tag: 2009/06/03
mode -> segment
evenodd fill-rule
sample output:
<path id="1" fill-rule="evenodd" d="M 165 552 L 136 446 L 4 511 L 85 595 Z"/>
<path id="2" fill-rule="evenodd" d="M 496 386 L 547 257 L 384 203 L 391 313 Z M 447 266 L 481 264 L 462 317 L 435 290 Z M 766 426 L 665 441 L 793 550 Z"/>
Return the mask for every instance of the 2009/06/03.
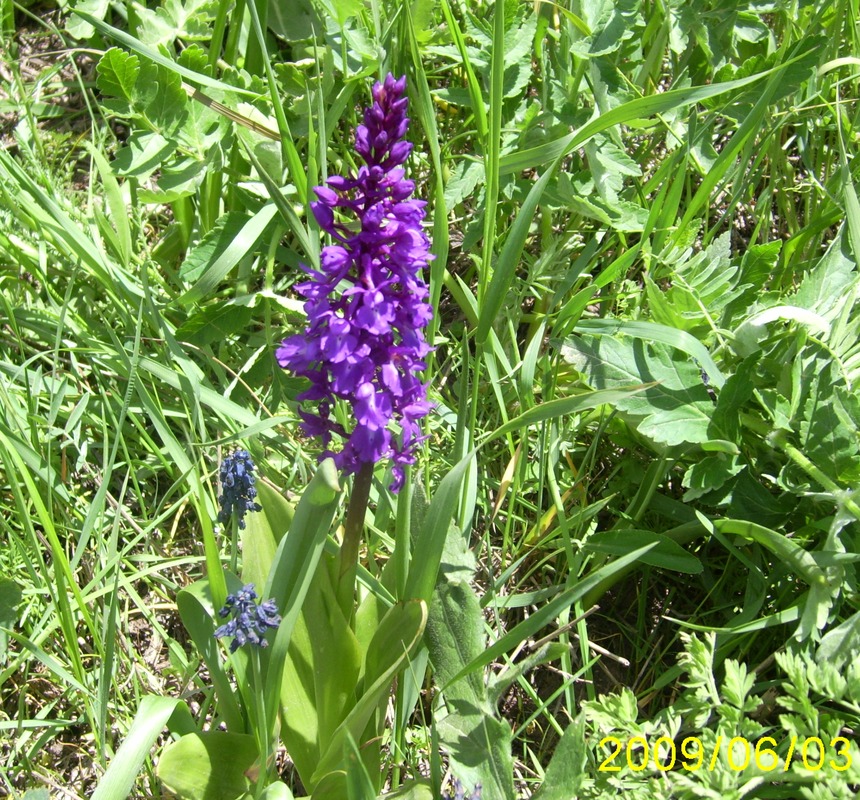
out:
<path id="1" fill-rule="evenodd" d="M 603 772 L 619 772 L 623 765 L 613 764 L 624 748 L 626 752 L 626 765 L 632 772 L 645 771 L 653 758 L 653 767 L 660 771 L 674 770 L 678 755 L 675 741 L 667 736 L 658 737 L 650 748 L 646 737 L 638 736 L 628 739 L 625 747 L 622 740 L 614 736 L 607 736 L 600 740 L 600 747 L 610 746 L 610 751 L 597 770 Z M 740 772 L 748 767 L 752 761 L 759 770 L 770 772 L 780 767 L 781 761 L 775 749 L 778 743 L 773 737 L 767 736 L 757 740 L 754 745 L 744 737 L 737 736 L 728 740 L 726 751 L 726 761 L 730 769 Z M 781 770 L 787 773 L 795 757 L 807 771 L 820 771 L 825 765 L 826 755 L 824 742 L 818 737 L 807 737 L 798 745 L 798 736 L 792 736 L 789 740 L 789 749 Z M 681 766 L 685 771 L 695 772 L 702 768 L 707 748 L 699 737 L 691 736 L 683 739 L 680 748 L 682 759 Z M 837 757 L 827 760 L 826 765 L 837 772 L 847 771 L 852 763 L 849 739 L 838 735 L 832 739 L 829 745 Z M 713 771 L 717 764 L 724 738 L 721 734 L 716 740 L 707 767 L 708 771 Z M 739 759 L 734 755 L 739 744 L 743 749 L 743 756 Z M 691 741 L 695 746 L 692 751 L 688 746 Z"/>

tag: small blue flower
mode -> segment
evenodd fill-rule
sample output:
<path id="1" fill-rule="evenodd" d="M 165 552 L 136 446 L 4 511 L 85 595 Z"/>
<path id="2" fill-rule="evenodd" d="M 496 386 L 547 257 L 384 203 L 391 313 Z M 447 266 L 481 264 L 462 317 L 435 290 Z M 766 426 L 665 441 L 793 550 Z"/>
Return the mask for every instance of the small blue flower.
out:
<path id="1" fill-rule="evenodd" d="M 270 599 L 258 604 L 254 585 L 249 583 L 233 595 L 228 595 L 225 606 L 219 611 L 219 615 L 223 618 L 231 614 L 233 618 L 214 632 L 215 638 L 234 637 L 229 647 L 231 654 L 244 644 L 252 644 L 261 647 L 267 647 L 269 642 L 264 638 L 267 628 L 277 628 L 281 620 L 275 600 Z"/>
<path id="2" fill-rule="evenodd" d="M 235 511 L 238 518 L 239 528 L 245 529 L 244 515 L 249 511 L 257 512 L 263 509 L 255 500 L 257 493 L 255 486 L 254 464 L 247 450 L 237 450 L 226 457 L 223 461 L 220 468 L 220 478 L 222 494 L 219 500 L 220 510 L 218 516 L 218 521 L 223 524 L 228 523 Z"/>
<path id="3" fill-rule="evenodd" d="M 482 787 L 480 783 L 476 784 L 472 793 L 467 795 L 464 787 L 460 780 L 454 779 L 449 784 L 448 788 L 443 794 L 441 800 L 481 800 L 482 792 Z"/>

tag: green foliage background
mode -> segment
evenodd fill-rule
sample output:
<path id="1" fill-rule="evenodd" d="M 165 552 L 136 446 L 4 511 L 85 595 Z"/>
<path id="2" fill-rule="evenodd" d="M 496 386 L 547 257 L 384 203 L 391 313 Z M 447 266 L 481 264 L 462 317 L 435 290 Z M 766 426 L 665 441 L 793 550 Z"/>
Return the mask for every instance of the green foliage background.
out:
<path id="1" fill-rule="evenodd" d="M 430 771 L 436 789 L 446 767 L 491 798 L 650 797 L 849 797 L 860 784 L 857 579 L 860 461 L 858 117 L 858 3 L 637 0 L 363 2 L 359 0 L 81 2 L 30 6 L 1 2 L 3 84 L 0 99 L 0 507 L 0 788 L 13 796 L 48 785 L 88 798 L 111 762 L 147 694 L 190 699 L 201 721 L 216 710 L 213 692 L 178 620 L 176 594 L 232 549 L 215 529 L 218 457 L 237 442 L 249 448 L 266 479 L 295 499 L 311 481 L 318 450 L 298 432 L 295 398 L 302 386 L 276 366 L 272 349 L 304 319 L 292 285 L 319 256 L 320 234 L 308 207 L 313 185 L 355 167 L 350 138 L 374 78 L 407 74 L 415 151 L 408 166 L 427 205 L 435 258 L 427 276 L 435 308 L 427 379 L 437 408 L 415 478 L 417 503 L 469 454 L 428 624 L 422 701 L 387 743 L 389 788 Z M 784 763 L 792 736 L 820 736 L 830 760 L 835 736 L 851 740 L 851 769 L 732 770 L 725 755 L 714 770 L 600 772 L 607 737 L 774 738 Z M 364 565 L 377 578 L 392 550 L 402 515 L 381 466 L 374 485 Z M 158 780 L 148 759 L 132 796 L 159 796 Z M 171 715 L 167 706 L 149 703 L 154 737 Z"/>

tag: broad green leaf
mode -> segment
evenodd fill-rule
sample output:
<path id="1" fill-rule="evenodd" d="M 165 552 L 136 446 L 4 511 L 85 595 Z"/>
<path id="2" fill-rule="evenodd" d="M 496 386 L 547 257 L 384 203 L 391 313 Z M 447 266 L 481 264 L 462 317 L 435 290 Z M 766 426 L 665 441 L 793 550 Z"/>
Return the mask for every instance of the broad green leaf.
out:
<path id="1" fill-rule="evenodd" d="M 682 330 L 650 322 L 634 320 L 610 319 L 590 319 L 580 321 L 574 330 L 579 333 L 613 336 L 617 334 L 625 334 L 632 337 L 667 344 L 695 358 L 708 376 L 710 381 L 719 389 L 723 386 L 725 379 L 706 348 L 698 339 Z"/>
<path id="2" fill-rule="evenodd" d="M 313 670 L 314 705 L 317 719 L 317 736 L 323 752 L 328 748 L 337 730 L 354 705 L 361 666 L 361 651 L 355 636 L 337 601 L 332 574 L 338 562 L 325 554 L 319 564 L 302 606 L 302 617 L 309 633 L 309 650 L 291 650 L 291 657 L 311 662 Z"/>
<path id="3" fill-rule="evenodd" d="M 437 723 L 441 741 L 446 750 L 457 775 L 466 785 L 482 784 L 481 800 L 513 800 L 514 794 L 512 775 L 511 744 L 511 731 L 509 723 L 485 712 L 470 709 L 466 713 L 454 712 L 447 715 Z"/>
<path id="4" fill-rule="evenodd" d="M 432 788 L 427 781 L 420 780 L 418 781 L 408 781 L 392 792 L 379 796 L 378 800 L 435 800 Z"/>
<path id="5" fill-rule="evenodd" d="M 648 388 L 643 386 L 628 386 L 624 388 L 594 391 L 548 401 L 532 408 L 495 430 L 481 442 L 482 446 L 513 431 L 547 420 L 575 414 L 604 405 L 616 406 L 623 400 L 634 396 Z"/>
<path id="6" fill-rule="evenodd" d="M 845 411 L 837 389 L 844 387 L 845 391 L 850 391 L 840 370 L 830 359 L 816 359 L 814 375 L 803 410 L 803 414 L 800 428 L 801 444 L 804 454 L 829 477 L 841 484 L 851 486 L 860 481 L 860 440 L 857 429 Z"/>
<path id="7" fill-rule="evenodd" d="M 332 738 L 327 751 L 323 754 L 312 779 L 313 784 L 337 768 L 343 757 L 343 748 L 348 736 L 359 742 L 369 722 L 390 690 L 392 681 L 407 665 L 410 657 L 419 644 L 427 621 L 427 608 L 425 603 L 418 599 L 394 607 L 399 609 L 388 623 L 384 623 L 379 641 L 392 648 L 392 652 L 375 654 L 379 661 L 374 660 L 368 667 L 361 695 L 355 705 Z M 370 683 L 374 672 L 380 671 L 377 678 Z M 375 648 L 372 643 L 369 653 Z"/>
<path id="8" fill-rule="evenodd" d="M 211 37 L 211 23 L 214 19 L 218 8 L 217 0 L 162 0 L 160 7 L 154 10 L 142 9 L 138 12 L 141 20 L 138 31 L 142 43 L 155 49 L 171 44 L 178 39 L 185 41 L 195 40 L 208 42 Z"/>
<path id="9" fill-rule="evenodd" d="M 437 576 L 448 531 L 455 512 L 463 479 L 474 457 L 474 450 L 458 463 L 441 482 L 433 497 L 414 546 L 412 562 L 406 588 L 406 597 L 429 601 Z"/>
<path id="10" fill-rule="evenodd" d="M 816 661 L 820 664 L 828 663 L 837 664 L 844 664 L 854 661 L 860 649 L 860 611 L 853 614 L 846 620 L 837 626 L 829 629 L 822 637 L 816 652 Z"/>
<path id="11" fill-rule="evenodd" d="M 29 789 L 21 796 L 21 800 L 51 800 L 48 790 L 45 788 L 39 788 L 37 789 Z"/>
<path id="12" fill-rule="evenodd" d="M 744 462 L 736 455 L 727 456 L 721 453 L 705 457 L 690 466 L 684 476 L 682 484 L 687 490 L 684 495 L 685 502 L 689 502 L 718 489 L 744 469 Z"/>
<path id="13" fill-rule="evenodd" d="M 345 748 L 345 754 L 347 786 L 347 800 L 367 800 L 376 796 L 376 790 L 355 741 L 352 737 L 347 737 Z"/>
<path id="14" fill-rule="evenodd" d="M 270 4 L 268 10 L 268 26 L 271 31 L 288 42 L 297 42 L 312 38 L 315 28 L 318 32 L 322 26 L 312 0 L 282 0 L 282 2 Z"/>
<path id="15" fill-rule="evenodd" d="M 368 687 L 372 686 L 396 664 L 412 654 L 426 623 L 427 615 L 426 604 L 419 600 L 410 600 L 395 604 L 384 614 L 366 652 L 362 672 L 362 684 Z"/>
<path id="16" fill-rule="evenodd" d="M 479 657 L 485 648 L 483 612 L 470 582 L 474 571 L 474 557 L 462 535 L 452 527 L 445 542 L 443 566 L 431 600 L 426 639 L 431 661 L 439 684 L 445 686 L 444 696 L 447 713 L 438 723 L 441 744 L 447 750 L 455 775 L 467 785 L 483 784 L 482 796 L 496 800 L 510 800 L 513 796 L 510 730 L 507 724 L 500 720 L 494 707 L 491 703 L 483 668 L 478 668 L 455 680 L 465 667 Z"/>
<path id="17" fill-rule="evenodd" d="M 703 442 L 716 437 L 708 432 L 714 407 L 702 380 L 701 372 L 675 349 L 660 342 L 647 342 L 622 336 L 615 337 L 569 337 L 562 348 L 563 358 L 585 376 L 588 382 L 598 390 L 612 389 L 639 383 L 651 383 L 644 391 L 619 399 L 616 404 L 617 408 L 633 416 L 632 423 L 643 435 L 668 446 Z"/>
<path id="18" fill-rule="evenodd" d="M 68 32 L 73 38 L 81 40 L 88 40 L 94 35 L 94 27 L 77 16 L 69 16 L 65 21 L 65 27 Z M 86 12 L 102 20 L 107 13 L 110 6 L 110 0 L 80 0 L 75 4 L 75 8 Z"/>
<path id="19" fill-rule="evenodd" d="M 202 348 L 214 343 L 227 341 L 241 331 L 245 330 L 252 319 L 253 311 L 248 305 L 231 301 L 213 305 L 205 306 L 183 323 L 176 331 L 176 338 Z"/>
<path id="20" fill-rule="evenodd" d="M 586 550 L 615 556 L 624 555 L 649 545 L 653 545 L 652 549 L 641 556 L 641 563 L 682 573 L 697 574 L 702 572 L 703 567 L 698 558 L 689 553 L 681 546 L 666 536 L 658 533 L 644 530 L 624 529 L 599 532 L 589 537 L 585 546 Z"/>
<path id="21" fill-rule="evenodd" d="M 204 579 L 194 583 L 179 592 L 176 601 L 180 617 L 200 656 L 206 665 L 210 675 L 210 680 L 217 692 L 219 701 L 218 709 L 229 731 L 238 732 L 244 730 L 244 720 L 229 678 L 224 669 L 222 652 L 214 635 L 216 627 L 220 622 L 216 623 L 216 616 L 220 609 L 214 607 L 208 580 Z M 235 576 L 228 575 L 227 592 L 236 592 L 242 585 Z"/>
<path id="22" fill-rule="evenodd" d="M 242 89 L 193 71 L 171 60 L 156 50 L 145 45 L 136 38 L 121 30 L 110 25 L 81 9 L 73 9 L 73 13 L 91 25 L 103 35 L 116 41 L 153 62 L 172 71 L 197 85 L 218 89 L 230 93 L 253 97 L 257 96 L 255 92 Z"/>
<path id="23" fill-rule="evenodd" d="M 566 729 L 561 739 L 556 746 L 551 760 L 547 768 L 540 789 L 533 796 L 535 800 L 568 800 L 572 797 L 577 797 L 584 779 L 588 773 L 588 748 L 586 736 L 586 716 L 581 712 L 577 717 Z"/>
<path id="24" fill-rule="evenodd" d="M 635 35 L 634 23 L 638 12 L 637 0 L 590 0 L 581 5 L 583 22 L 590 32 L 588 36 L 573 43 L 572 51 L 581 58 L 592 58 L 610 53 L 619 49 L 624 41 Z"/>
<path id="25" fill-rule="evenodd" d="M 259 800 L 294 800 L 294 797 L 288 786 L 281 781 L 276 781 L 268 786 L 262 794 Z"/>
<path id="26" fill-rule="evenodd" d="M 340 491 L 335 467 L 332 459 L 327 459 L 320 466 L 298 503 L 288 532 L 280 541 L 263 596 L 275 599 L 282 615 L 282 620 L 271 648 L 266 653 L 267 670 L 265 675 L 266 699 L 269 719 L 277 719 L 283 689 L 289 681 L 291 673 L 285 673 L 284 669 L 293 633 L 301 616 L 301 610 L 317 570 L 331 526 Z M 309 678 L 300 675 L 297 680 L 300 687 L 313 685 L 312 666 L 305 664 L 303 668 L 312 670 Z M 316 762 L 315 758 L 304 772 L 305 776 L 312 770 Z M 313 635 L 302 626 L 307 636 Z M 313 710 L 312 699 L 308 709 Z M 311 746 L 316 740 L 315 734 Z"/>
<path id="27" fill-rule="evenodd" d="M 327 773 L 314 787 L 313 791 L 310 796 L 310 800 L 344 800 L 347 795 L 347 778 L 345 770 L 338 770 Z"/>
<path id="28" fill-rule="evenodd" d="M 760 525 L 747 521 L 720 519 L 713 523 L 716 528 L 724 533 L 732 533 L 757 542 L 778 556 L 800 577 L 808 584 L 826 583 L 827 578 L 810 553 L 787 536 Z"/>
<path id="29" fill-rule="evenodd" d="M 174 136 L 187 118 L 189 99 L 183 88 L 181 78 L 174 69 L 144 61 L 141 67 L 135 100 L 135 108 L 142 113 L 156 129 L 168 137 Z"/>
<path id="30" fill-rule="evenodd" d="M 21 589 L 17 582 L 3 576 L 0 580 L 0 664 L 4 664 L 6 660 L 8 641 L 8 635 L 2 628 L 12 629 L 18 618 L 17 608 L 21 603 L 23 596 Z"/>
<path id="31" fill-rule="evenodd" d="M 180 800 L 239 800 L 249 788 L 248 774 L 259 757 L 256 741 L 252 735 L 215 731 L 185 735 L 168 745 L 161 754 L 156 771 L 158 777 L 167 789 Z"/>
<path id="32" fill-rule="evenodd" d="M 265 585 L 274 559 L 277 543 L 269 522 L 265 506 L 261 512 L 247 514 L 245 518 L 245 528 L 241 531 L 242 547 L 242 572 L 241 576 L 243 584 L 252 582 L 259 590 Z"/>
<path id="33" fill-rule="evenodd" d="M 169 205 L 184 197 L 190 197 L 196 193 L 207 174 L 207 162 L 193 158 L 185 158 L 163 166 L 157 179 L 151 189 L 141 189 L 138 193 L 138 199 L 141 203 Z"/>
<path id="34" fill-rule="evenodd" d="M 145 760 L 173 714 L 181 707 L 188 713 L 184 701 L 167 697 L 145 696 L 141 702 L 132 725 L 92 795 L 91 800 L 116 800 L 129 797 Z"/>
<path id="35" fill-rule="evenodd" d="M 282 722 L 281 737 L 290 754 L 296 769 L 306 786 L 312 786 L 311 778 L 320 759 L 319 724 L 317 709 L 311 635 L 305 623 L 304 616 L 300 614 L 294 625 L 287 653 L 287 659 L 283 666 L 280 697 L 280 714 Z"/>
<path id="36" fill-rule="evenodd" d="M 281 492 L 265 480 L 257 482 L 258 499 L 262 507 L 277 546 L 289 529 L 296 510 Z"/>
<path id="37" fill-rule="evenodd" d="M 467 784 L 482 783 L 484 797 L 500 800 L 513 799 L 512 766 L 510 747 L 510 729 L 506 722 L 499 719 L 489 701 L 483 668 L 478 668 L 467 673 L 460 679 L 451 681 L 479 656 L 484 648 L 483 617 L 480 605 L 469 584 L 461 581 L 449 582 L 446 578 L 434 592 L 427 632 L 428 649 L 439 683 L 446 686 L 444 694 L 448 714 L 437 722 L 441 741 L 455 767 L 454 773 Z"/>

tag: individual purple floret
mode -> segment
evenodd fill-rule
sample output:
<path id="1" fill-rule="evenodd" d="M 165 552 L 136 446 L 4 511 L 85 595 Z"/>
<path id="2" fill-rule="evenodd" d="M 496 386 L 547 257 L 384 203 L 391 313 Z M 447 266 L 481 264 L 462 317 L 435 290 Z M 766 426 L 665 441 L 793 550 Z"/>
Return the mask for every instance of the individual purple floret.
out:
<path id="1" fill-rule="evenodd" d="M 250 455 L 247 450 L 236 450 L 222 461 L 220 469 L 220 478 L 222 494 L 219 500 L 220 509 L 217 520 L 224 525 L 229 522 L 234 512 L 237 514 L 239 527 L 244 530 L 245 526 L 244 515 L 249 511 L 257 512 L 262 510 L 260 505 L 254 501 L 258 493 L 255 487 L 254 465 Z"/>
<path id="2" fill-rule="evenodd" d="M 472 793 L 467 795 L 463 784 L 458 779 L 454 779 L 449 784 L 447 789 L 443 794 L 441 800 L 481 800 L 482 792 L 482 787 L 480 783 L 476 784 Z"/>
<path id="3" fill-rule="evenodd" d="M 389 73 L 384 82 L 373 85 L 373 100 L 355 134 L 355 150 L 364 164 L 353 177 L 334 176 L 314 190 L 318 198 L 310 207 L 321 228 L 336 242 L 321 252 L 320 271 L 304 267 L 310 278 L 295 287 L 304 297 L 308 322 L 304 332 L 284 340 L 276 354 L 279 365 L 309 379 L 312 386 L 297 397 L 313 405 L 315 411 L 300 410 L 304 433 L 320 437 L 326 450 L 321 457 L 333 456 L 339 469 L 350 475 L 365 464 L 393 458 L 393 492 L 402 487 L 405 466 L 414 462 L 415 446 L 423 439 L 418 421 L 432 409 L 419 375 L 426 367 L 424 359 L 430 349 L 422 333 L 432 316 L 422 272 L 430 260 L 429 241 L 422 227 L 425 201 L 410 199 L 415 186 L 402 167 L 413 146 L 403 138 L 408 126 L 405 76 L 397 80 Z M 355 414 L 350 431 L 331 417 L 337 399 L 348 402 Z M 346 441 L 338 453 L 329 450 L 333 433 Z"/>
<path id="4" fill-rule="evenodd" d="M 269 642 L 264 638 L 267 628 L 277 628 L 281 620 L 275 601 L 271 599 L 258 604 L 254 585 L 249 583 L 235 594 L 228 595 L 225 606 L 218 613 L 223 619 L 232 613 L 232 619 L 214 631 L 215 638 L 234 637 L 229 647 L 231 653 L 235 652 L 239 647 L 249 644 L 267 648 Z"/>

